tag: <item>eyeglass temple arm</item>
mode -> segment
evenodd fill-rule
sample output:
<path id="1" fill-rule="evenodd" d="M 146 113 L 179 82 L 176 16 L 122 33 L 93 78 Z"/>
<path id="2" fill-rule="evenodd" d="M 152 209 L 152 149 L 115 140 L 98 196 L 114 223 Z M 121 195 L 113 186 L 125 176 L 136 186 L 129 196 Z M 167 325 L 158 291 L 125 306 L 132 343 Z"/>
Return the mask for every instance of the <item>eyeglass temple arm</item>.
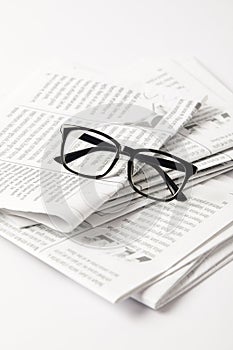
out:
<path id="1" fill-rule="evenodd" d="M 160 175 L 164 180 L 166 184 L 172 195 L 173 195 L 179 191 L 179 189 L 178 187 L 173 180 L 169 177 L 167 173 L 162 170 L 159 166 L 153 165 L 154 169 L 155 167 L 156 169 Z M 182 202 L 187 200 L 186 196 L 181 192 L 179 192 L 176 199 L 179 201 L 183 201 Z"/>
<path id="2" fill-rule="evenodd" d="M 65 159 L 65 161 L 67 164 L 88 154 L 89 153 L 93 152 L 106 151 L 110 151 L 115 152 L 115 147 L 107 143 L 104 143 L 103 141 L 103 145 L 94 148 L 92 147 L 81 150 L 76 151 L 68 153 L 64 155 Z M 61 156 L 58 156 L 54 158 L 55 161 L 61 164 L 63 163 L 62 158 Z"/>

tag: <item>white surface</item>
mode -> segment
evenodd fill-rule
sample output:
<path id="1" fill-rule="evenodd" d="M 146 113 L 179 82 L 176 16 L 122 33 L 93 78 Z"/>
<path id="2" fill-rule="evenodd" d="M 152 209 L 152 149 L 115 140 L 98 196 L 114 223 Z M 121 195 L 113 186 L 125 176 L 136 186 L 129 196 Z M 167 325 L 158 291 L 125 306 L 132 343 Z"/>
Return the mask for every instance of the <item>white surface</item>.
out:
<path id="1" fill-rule="evenodd" d="M 168 350 L 172 348 L 181 350 L 212 349 L 233 350 L 232 328 L 233 318 L 233 284 L 232 280 L 233 264 L 229 265 L 195 289 L 172 304 L 161 312 L 154 312 L 133 301 L 127 301 L 118 305 L 111 305 L 76 284 L 3 239 L 0 239 L 0 350 L 79 349 L 155 349 Z M 233 29 L 233 0 L 189 1 L 134 1 L 128 0 L 82 1 L 76 0 L 2 1 L 0 3 L 0 41 L 1 45 L 0 66 L 0 98 L 13 89 L 26 74 L 46 60 L 56 58 L 70 62 L 79 62 L 95 68 L 110 71 L 143 56 L 170 55 L 182 53 L 195 55 L 229 87 L 233 89 L 233 43 L 232 39 Z"/>

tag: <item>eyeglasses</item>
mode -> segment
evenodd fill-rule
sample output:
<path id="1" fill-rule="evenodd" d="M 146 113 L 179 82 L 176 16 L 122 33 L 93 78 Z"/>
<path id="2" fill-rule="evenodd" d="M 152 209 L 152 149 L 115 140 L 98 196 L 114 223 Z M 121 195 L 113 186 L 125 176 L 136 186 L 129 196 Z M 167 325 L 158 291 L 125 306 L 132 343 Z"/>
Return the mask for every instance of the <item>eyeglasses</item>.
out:
<path id="1" fill-rule="evenodd" d="M 130 147 L 120 145 L 120 143 L 110 136 L 100 131 L 80 126 L 63 125 L 62 130 L 62 136 L 61 155 L 53 159 L 58 163 L 63 164 L 64 168 L 71 172 L 82 177 L 92 179 L 100 179 L 109 174 L 119 160 L 121 155 L 129 157 L 127 169 L 128 181 L 133 190 L 139 194 L 153 200 L 167 202 L 176 199 L 184 202 L 187 198 L 182 192 L 189 178 L 197 172 L 196 166 L 180 158 L 165 152 L 158 150 L 142 148 L 134 149 Z"/>

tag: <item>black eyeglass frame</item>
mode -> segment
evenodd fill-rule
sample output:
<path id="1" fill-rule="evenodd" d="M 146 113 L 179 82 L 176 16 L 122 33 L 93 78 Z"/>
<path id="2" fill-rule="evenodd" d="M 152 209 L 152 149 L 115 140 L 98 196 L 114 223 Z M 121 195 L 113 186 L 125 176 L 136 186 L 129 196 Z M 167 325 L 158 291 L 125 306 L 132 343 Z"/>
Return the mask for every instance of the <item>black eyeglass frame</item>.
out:
<path id="1" fill-rule="evenodd" d="M 107 175 L 111 171 L 118 161 L 120 157 L 120 154 L 124 154 L 130 156 L 127 165 L 127 175 L 129 183 L 132 189 L 139 194 L 150 199 L 162 202 L 168 202 L 176 199 L 180 201 L 184 201 L 187 199 L 182 192 L 184 188 L 190 177 L 197 173 L 197 167 L 193 164 L 178 157 L 163 151 L 149 148 L 142 148 L 134 149 L 125 145 L 123 149 L 121 144 L 116 140 L 110 136 L 98 130 L 92 129 L 87 127 L 72 125 L 68 125 L 64 124 L 61 129 L 62 134 L 61 155 L 62 156 L 54 158 L 55 160 L 63 165 L 65 169 L 74 174 L 85 178 L 94 179 L 100 179 Z M 101 136 L 107 139 L 113 143 L 115 147 L 115 156 L 112 163 L 109 167 L 103 174 L 97 175 L 92 175 L 82 174 L 73 170 L 67 166 L 66 154 L 64 154 L 66 141 L 68 136 L 70 132 L 75 130 L 81 130 L 90 132 Z M 141 191 L 136 187 L 132 178 L 134 167 L 134 163 L 135 156 L 142 152 L 149 152 L 168 157 L 180 163 L 184 167 L 185 173 L 184 180 L 179 188 L 164 171 L 165 176 L 164 180 L 170 189 L 169 185 L 172 185 L 174 191 L 174 185 L 178 188 L 177 192 L 168 197 L 160 198 L 156 198 Z M 105 143 L 97 138 L 93 137 L 94 144 L 99 141 L 102 143 Z M 146 156 L 148 161 L 148 157 L 156 160 L 156 157 Z M 110 147 L 107 145 L 106 143 L 106 147 Z M 111 148 L 107 149 L 111 151 Z"/>

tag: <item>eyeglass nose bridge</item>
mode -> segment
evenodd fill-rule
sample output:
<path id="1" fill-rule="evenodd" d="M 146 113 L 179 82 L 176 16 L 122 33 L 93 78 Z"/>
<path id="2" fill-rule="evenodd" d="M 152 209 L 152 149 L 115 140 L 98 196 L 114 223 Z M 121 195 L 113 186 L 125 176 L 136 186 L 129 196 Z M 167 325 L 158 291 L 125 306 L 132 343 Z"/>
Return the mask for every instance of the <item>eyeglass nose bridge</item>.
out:
<path id="1" fill-rule="evenodd" d="M 130 156 L 128 157 L 132 160 L 134 156 L 137 152 L 138 151 L 128 146 L 123 146 L 121 150 L 121 153 L 125 155 Z"/>

